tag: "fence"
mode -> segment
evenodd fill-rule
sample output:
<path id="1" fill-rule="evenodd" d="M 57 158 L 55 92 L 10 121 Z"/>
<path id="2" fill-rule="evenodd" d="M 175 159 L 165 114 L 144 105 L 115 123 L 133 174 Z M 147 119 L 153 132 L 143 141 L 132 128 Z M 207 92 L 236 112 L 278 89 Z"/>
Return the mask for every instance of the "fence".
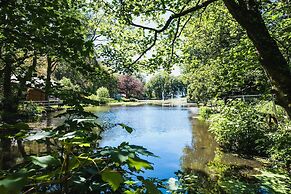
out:
<path id="1" fill-rule="evenodd" d="M 61 100 L 51 100 L 47 101 L 22 101 L 23 104 L 27 104 L 32 103 L 36 104 L 40 106 L 44 106 L 47 107 L 55 105 L 62 105 L 63 103 L 63 101 Z"/>

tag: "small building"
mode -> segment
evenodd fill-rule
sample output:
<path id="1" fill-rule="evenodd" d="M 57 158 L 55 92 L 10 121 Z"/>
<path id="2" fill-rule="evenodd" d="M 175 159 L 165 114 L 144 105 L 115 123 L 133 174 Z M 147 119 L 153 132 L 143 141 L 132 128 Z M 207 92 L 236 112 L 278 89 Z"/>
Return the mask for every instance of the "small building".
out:
<path id="1" fill-rule="evenodd" d="M 28 88 L 27 91 L 26 100 L 29 101 L 45 101 L 45 92 L 43 90 L 36 88 Z"/>

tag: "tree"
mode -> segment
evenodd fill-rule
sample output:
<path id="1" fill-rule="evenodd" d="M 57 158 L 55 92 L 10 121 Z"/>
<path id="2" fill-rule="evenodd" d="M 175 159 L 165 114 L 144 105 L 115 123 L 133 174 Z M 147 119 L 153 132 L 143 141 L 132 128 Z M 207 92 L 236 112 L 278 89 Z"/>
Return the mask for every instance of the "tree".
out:
<path id="1" fill-rule="evenodd" d="M 54 73 L 53 72 L 53 77 L 57 80 L 61 80 L 64 78 L 70 78 L 72 83 L 80 88 L 80 91 L 86 92 L 91 94 L 95 94 L 96 90 L 101 87 L 105 87 L 109 90 L 110 96 L 110 97 L 114 97 L 116 95 L 117 91 L 117 78 L 112 71 L 112 70 L 103 65 L 95 64 L 90 61 L 86 61 L 86 65 L 90 66 L 93 68 L 91 70 L 86 72 L 85 73 L 83 69 L 76 68 L 72 68 L 70 63 L 68 62 L 64 63 L 56 69 Z"/>
<path id="2" fill-rule="evenodd" d="M 160 72 L 152 77 L 146 84 L 145 89 L 146 87 L 147 94 L 149 98 L 154 97 L 158 99 L 162 99 L 169 98 L 176 95 L 184 93 L 185 87 L 181 80 L 174 76 L 173 76 L 166 72 Z"/>
<path id="3" fill-rule="evenodd" d="M 268 2 L 252 0 L 241 0 L 237 1 L 231 0 L 223 0 L 224 4 L 229 12 L 234 18 L 243 28 L 258 51 L 259 59 L 261 65 L 268 75 L 277 97 L 277 103 L 284 107 L 290 117 L 291 115 L 291 87 L 291 71 L 288 64 L 281 51 L 277 43 L 270 33 L 267 26 L 271 26 L 271 24 L 266 24 L 263 15 L 265 13 L 270 9 L 277 4 L 283 2 L 288 8 L 287 2 L 283 1 Z M 184 1 L 174 1 L 150 2 L 143 0 L 145 1 L 112 1 L 111 7 L 112 11 L 111 13 L 115 12 L 122 21 L 138 28 L 141 28 L 148 32 L 147 34 L 153 40 L 141 54 L 140 58 L 145 55 L 147 51 L 154 47 L 157 42 L 159 42 L 158 35 L 167 36 L 165 33 L 168 29 L 168 36 L 172 41 L 172 45 L 180 35 L 185 26 L 194 14 L 197 18 L 210 5 L 217 6 L 216 1 L 218 0 L 207 0 L 202 2 Z M 138 24 L 134 21 L 138 18 L 146 18 L 142 21 L 155 21 L 157 28 L 149 26 Z M 167 12 L 171 14 L 163 25 L 161 21 L 164 21 L 160 18 Z M 175 55 L 173 47 L 171 46 L 171 58 Z M 290 17 L 290 12 L 284 16 Z"/>
<path id="4" fill-rule="evenodd" d="M 277 97 L 278 104 L 284 107 L 290 118 L 291 116 L 291 70 L 288 65 L 287 61 L 280 50 L 275 39 L 271 36 L 269 31 L 265 23 L 261 14 L 263 10 L 261 8 L 263 5 L 258 2 L 254 0 L 248 0 L 236 2 L 232 0 L 224 0 L 224 4 L 232 15 L 236 20 L 246 31 L 248 36 L 255 46 L 259 54 L 261 64 L 267 73 L 274 88 L 274 91 Z"/>
<path id="5" fill-rule="evenodd" d="M 13 119 L 12 115 L 17 111 L 18 100 L 18 96 L 12 93 L 11 76 L 16 72 L 20 73 L 15 75 L 21 79 L 22 83 L 29 80 L 31 76 L 31 72 L 35 69 L 36 61 L 27 69 L 22 67 L 26 59 L 32 57 L 37 58 L 37 56 L 48 56 L 49 68 L 47 79 L 47 93 L 50 89 L 51 57 L 61 58 L 66 60 L 70 59 L 75 65 L 82 62 L 81 57 L 89 54 L 92 50 L 92 41 L 83 39 L 86 31 L 84 27 L 85 23 L 85 14 L 81 12 L 81 4 L 77 1 L 40 1 L 36 0 L 26 1 L 13 1 L 4 1 L 0 8 L 1 21 L 0 26 L 0 38 L 1 42 L 0 47 L 1 49 L 0 58 L 3 64 L 3 107 L 4 111 L 3 120 L 10 123 L 10 119 Z"/>
<path id="6" fill-rule="evenodd" d="M 238 25 L 227 11 L 222 5 L 214 7 L 209 7 L 207 13 L 199 18 L 193 19 L 185 29 L 184 34 L 185 44 L 179 48 L 184 52 L 184 62 L 183 67 L 184 77 L 188 83 L 188 98 L 193 101 L 198 102 L 205 102 L 213 98 L 222 98 L 228 96 L 237 95 L 260 94 L 269 94 L 271 88 L 263 69 L 260 67 L 258 58 L 256 54 L 255 49 L 251 42 L 244 33 L 242 28 Z"/>
<path id="7" fill-rule="evenodd" d="M 141 97 L 143 93 L 143 87 L 144 87 L 142 82 L 138 79 L 132 76 L 128 75 L 120 75 L 118 78 L 118 88 L 120 92 L 120 93 L 125 94 L 126 99 L 127 98 L 136 97 Z"/>

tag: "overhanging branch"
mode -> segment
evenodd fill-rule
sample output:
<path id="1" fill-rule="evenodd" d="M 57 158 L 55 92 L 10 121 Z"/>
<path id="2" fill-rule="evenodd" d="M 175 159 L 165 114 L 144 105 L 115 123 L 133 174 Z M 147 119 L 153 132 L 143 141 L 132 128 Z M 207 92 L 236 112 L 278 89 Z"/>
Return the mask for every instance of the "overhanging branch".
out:
<path id="1" fill-rule="evenodd" d="M 200 0 L 199 0 L 196 5 L 188 9 L 184 10 L 185 6 L 179 13 L 173 13 L 168 19 L 163 27 L 159 29 L 150 27 L 149 26 L 145 26 L 138 24 L 135 23 L 131 21 L 130 24 L 133 26 L 151 31 L 154 31 L 154 40 L 152 44 L 142 52 L 138 58 L 130 65 L 132 65 L 139 61 L 145 54 L 155 46 L 157 39 L 157 35 L 162 32 L 166 30 L 170 25 L 173 20 L 194 12 L 203 8 L 205 8 L 210 4 L 218 0 L 209 0 L 199 4 Z M 172 43 L 174 43 L 177 37 L 178 37 L 181 35 L 181 31 L 179 34 L 179 27 L 177 27 L 177 31 L 175 32 L 175 36 Z M 182 31 L 183 29 L 189 21 L 191 17 L 192 16 L 190 16 L 183 26 L 181 30 Z M 172 55 L 174 49 L 172 44 Z M 178 23 L 179 26 L 180 22 L 180 20 Z"/>
<path id="2" fill-rule="evenodd" d="M 169 17 L 165 24 L 162 28 L 158 29 L 150 27 L 137 24 L 136 24 L 133 22 L 131 22 L 131 26 L 132 24 L 133 26 L 149 30 L 154 31 L 158 33 L 160 33 L 166 30 L 174 19 L 179 18 L 188 14 L 196 11 L 202 8 L 206 7 L 210 4 L 218 0 L 209 0 L 200 4 L 183 11 L 179 13 L 173 14 Z"/>
<path id="3" fill-rule="evenodd" d="M 131 63 L 131 65 L 135 64 L 137 62 L 150 50 L 155 46 L 157 40 L 157 36 L 158 34 L 155 30 L 154 37 L 154 41 L 153 42 L 147 49 L 142 52 L 136 60 L 133 60 L 135 61 Z"/>

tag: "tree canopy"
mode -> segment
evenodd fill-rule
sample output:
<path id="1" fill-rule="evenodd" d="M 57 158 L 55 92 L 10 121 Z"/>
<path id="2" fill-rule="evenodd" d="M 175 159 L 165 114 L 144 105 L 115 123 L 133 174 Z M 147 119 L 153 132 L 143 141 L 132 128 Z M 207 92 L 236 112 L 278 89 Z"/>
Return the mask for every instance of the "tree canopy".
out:
<path id="1" fill-rule="evenodd" d="M 132 55 L 131 60 L 135 64 L 136 60 L 146 56 L 147 51 L 151 50 L 156 45 L 157 45 L 151 55 L 155 57 L 144 63 L 142 59 L 140 63 L 154 66 L 158 64 L 166 68 L 170 67 L 172 63 L 180 60 L 179 55 L 179 50 L 175 48 L 175 43 L 179 44 L 178 37 L 183 43 L 183 31 L 185 27 L 189 25 L 191 20 L 205 14 L 211 6 L 215 7 L 220 6 L 221 2 L 213 0 L 199 2 L 191 1 L 154 1 L 150 3 L 146 1 L 114 1 L 106 3 L 108 9 L 108 13 L 115 16 L 122 25 L 127 24 L 131 26 L 130 31 L 135 27 L 136 31 L 142 30 L 146 40 L 152 40 L 145 44 L 142 40 L 139 45 L 144 49 L 138 47 L 137 51 L 141 50 L 139 57 L 134 57 L 136 53 Z M 281 26 L 280 33 L 284 34 L 287 42 L 290 38 L 287 27 L 281 23 L 288 24 L 290 20 L 290 6 L 284 1 L 267 2 L 263 1 L 247 0 L 242 0 L 237 2 L 232 0 L 225 0 L 223 3 L 224 8 L 242 28 L 244 33 L 253 44 L 256 49 L 258 60 L 266 73 L 272 85 L 273 91 L 277 97 L 277 103 L 283 106 L 290 116 L 290 81 L 291 74 L 286 55 L 284 55 L 289 46 L 281 42 L 279 47 L 278 40 L 282 38 L 276 38 L 276 33 L 273 33 L 274 26 Z M 275 23 L 269 22 L 273 19 L 269 19 L 270 11 L 276 21 Z M 277 8 L 284 6 L 282 10 Z M 140 40 L 138 37 L 135 41 Z M 194 32 L 197 29 L 193 28 Z M 226 22 L 226 25 L 230 23 Z"/>

